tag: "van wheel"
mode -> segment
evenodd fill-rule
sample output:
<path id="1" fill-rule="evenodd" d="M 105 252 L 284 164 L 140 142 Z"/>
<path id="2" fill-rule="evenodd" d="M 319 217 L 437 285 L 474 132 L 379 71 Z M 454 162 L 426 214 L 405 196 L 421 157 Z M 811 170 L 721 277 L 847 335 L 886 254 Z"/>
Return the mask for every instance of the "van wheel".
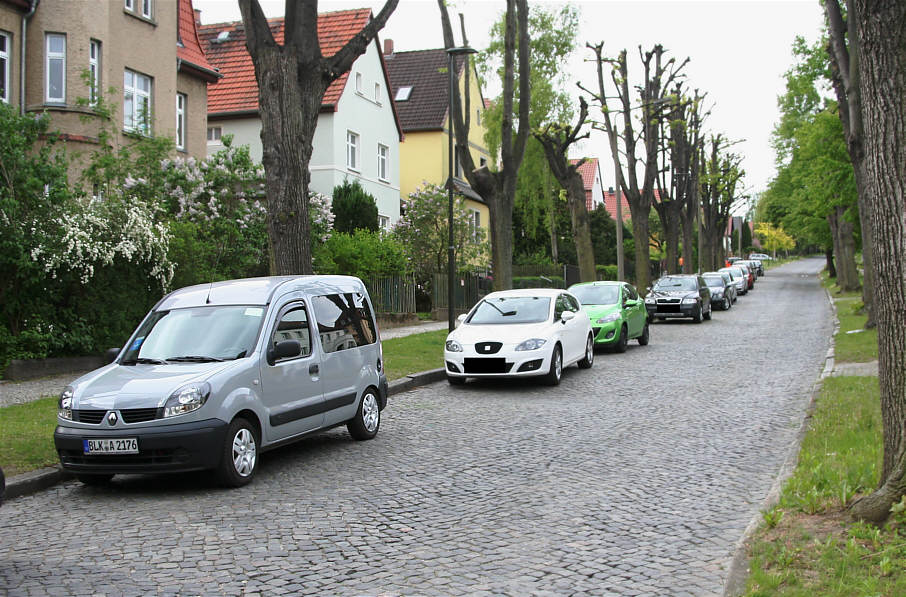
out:
<path id="1" fill-rule="evenodd" d="M 351 436 L 357 440 L 369 440 L 376 436 L 380 425 L 380 411 L 377 397 L 373 389 L 369 388 L 364 394 L 357 411 L 355 417 L 347 422 L 347 428 Z"/>
<path id="2" fill-rule="evenodd" d="M 107 484 L 114 476 L 113 474 L 78 474 L 77 479 L 83 484 L 89 486 L 98 486 Z"/>
<path id="3" fill-rule="evenodd" d="M 220 480 L 226 487 L 240 487 L 251 482 L 258 468 L 257 448 L 259 440 L 257 431 L 251 423 L 244 418 L 238 417 L 229 425 L 225 439 L 218 474 Z"/>

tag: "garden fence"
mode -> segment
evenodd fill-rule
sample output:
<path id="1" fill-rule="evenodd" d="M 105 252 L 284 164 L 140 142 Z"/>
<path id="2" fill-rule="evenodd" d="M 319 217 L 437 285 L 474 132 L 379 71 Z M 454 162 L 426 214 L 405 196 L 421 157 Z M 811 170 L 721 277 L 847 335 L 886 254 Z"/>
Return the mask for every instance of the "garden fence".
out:
<path id="1" fill-rule="evenodd" d="M 390 276 L 392 277 L 371 278 L 363 280 L 369 293 L 376 312 L 381 313 L 416 313 L 416 285 L 414 276 Z"/>

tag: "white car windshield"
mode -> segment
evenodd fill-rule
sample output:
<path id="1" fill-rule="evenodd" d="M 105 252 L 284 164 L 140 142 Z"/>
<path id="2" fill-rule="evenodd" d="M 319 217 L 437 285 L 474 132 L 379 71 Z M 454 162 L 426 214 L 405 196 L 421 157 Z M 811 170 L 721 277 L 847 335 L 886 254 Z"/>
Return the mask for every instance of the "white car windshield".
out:
<path id="1" fill-rule="evenodd" d="M 550 297 L 499 297 L 481 301 L 466 322 L 473 324 L 513 324 L 536 323 L 546 321 L 550 315 Z"/>
<path id="2" fill-rule="evenodd" d="M 161 362 L 207 362 L 242 358 L 251 352 L 259 331 L 265 310 L 263 306 L 207 306 L 155 312 L 143 323 L 122 360 L 122 364 Z"/>
<path id="3" fill-rule="evenodd" d="M 584 305 L 612 305 L 620 302 L 620 289 L 618 286 L 604 285 L 589 285 L 585 286 L 574 286 L 569 290 Z"/>

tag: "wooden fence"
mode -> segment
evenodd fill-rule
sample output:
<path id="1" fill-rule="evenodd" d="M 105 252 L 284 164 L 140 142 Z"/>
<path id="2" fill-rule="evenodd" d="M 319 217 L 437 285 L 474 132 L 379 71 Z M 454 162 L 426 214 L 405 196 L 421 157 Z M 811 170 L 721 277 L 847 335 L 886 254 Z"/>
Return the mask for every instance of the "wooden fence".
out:
<path id="1" fill-rule="evenodd" d="M 374 307 L 377 313 L 416 313 L 416 284 L 413 276 L 393 276 L 381 278 L 372 278 L 363 280 L 371 298 Z"/>

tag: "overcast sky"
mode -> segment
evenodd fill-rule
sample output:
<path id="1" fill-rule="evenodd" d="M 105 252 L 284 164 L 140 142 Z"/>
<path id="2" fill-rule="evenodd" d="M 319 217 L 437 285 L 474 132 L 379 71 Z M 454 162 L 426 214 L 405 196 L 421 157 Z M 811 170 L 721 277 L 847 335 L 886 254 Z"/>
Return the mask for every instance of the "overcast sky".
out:
<path id="1" fill-rule="evenodd" d="M 713 107 L 707 130 L 741 142 L 734 149 L 744 156 L 747 189 L 754 193 L 763 190 L 774 174 L 774 159 L 768 138 L 778 117 L 776 98 L 783 90 L 783 73 L 792 65 L 791 46 L 795 35 L 801 35 L 811 42 L 818 38 L 824 18 L 817 0 L 718 0 L 702 1 L 674 0 L 596 1 L 586 0 L 571 2 L 580 9 L 580 29 L 577 48 L 570 60 L 569 73 L 573 81 L 581 80 L 587 87 L 596 88 L 596 75 L 585 42 L 604 42 L 605 54 L 613 56 L 625 47 L 630 53 L 630 83 L 641 80 L 638 45 L 646 49 L 659 42 L 674 56 L 681 60 L 688 56 L 691 60 L 685 69 L 688 87 L 705 91 Z M 402 0 L 379 38 L 393 38 L 396 52 L 443 47 L 439 11 L 435 0 Z M 461 11 L 465 16 L 470 45 L 482 50 L 488 43 L 490 26 L 506 6 L 502 0 L 455 0 L 450 3 L 451 17 Z M 203 24 L 241 19 L 236 0 L 194 0 L 194 8 L 201 9 Z M 604 133 L 595 132 L 576 153 L 600 158 L 605 187 L 613 185 L 613 171 L 609 148 Z M 383 0 L 321 0 L 319 11 L 367 7 L 379 12 Z M 284 0 L 262 0 L 261 5 L 269 18 L 284 15 Z M 485 91 L 486 98 L 497 94 L 498 86 Z M 550 6 L 560 6 L 562 2 L 538 2 Z"/>

